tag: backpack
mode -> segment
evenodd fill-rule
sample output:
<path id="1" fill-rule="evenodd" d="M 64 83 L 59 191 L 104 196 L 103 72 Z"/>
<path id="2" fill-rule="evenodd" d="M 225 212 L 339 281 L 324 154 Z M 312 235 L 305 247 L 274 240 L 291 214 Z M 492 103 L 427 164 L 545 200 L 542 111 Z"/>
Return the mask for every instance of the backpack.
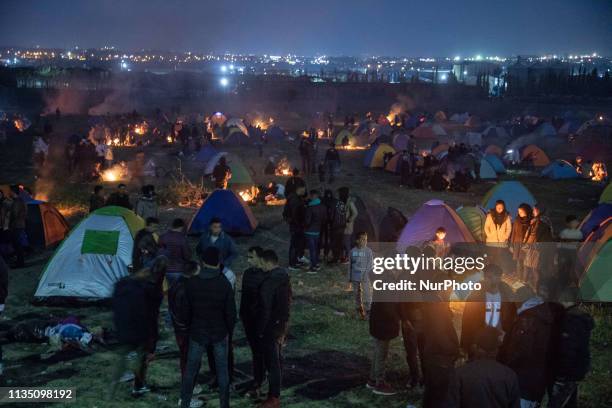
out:
<path id="1" fill-rule="evenodd" d="M 347 204 L 337 199 L 335 207 L 333 210 L 333 214 L 332 225 L 333 228 L 344 228 L 347 223 L 347 210 L 348 212 Z"/>

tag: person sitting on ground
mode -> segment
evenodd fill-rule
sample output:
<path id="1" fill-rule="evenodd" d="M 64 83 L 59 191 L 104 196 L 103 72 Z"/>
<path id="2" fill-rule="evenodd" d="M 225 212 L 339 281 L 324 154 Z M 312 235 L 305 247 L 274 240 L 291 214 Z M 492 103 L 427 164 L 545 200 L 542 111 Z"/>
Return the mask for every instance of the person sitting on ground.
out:
<path id="1" fill-rule="evenodd" d="M 450 242 L 446 241 L 447 230 L 443 227 L 438 227 L 433 238 L 427 242 L 425 246 L 430 246 L 434 251 L 436 257 L 444 258 L 448 256 L 450 252 L 451 248 Z"/>
<path id="2" fill-rule="evenodd" d="M 496 361 L 499 342 L 499 331 L 492 326 L 483 326 L 476 334 L 470 349 L 471 359 L 456 370 L 455 400 L 460 408 L 484 408 L 497 407 L 520 408 L 520 393 L 518 379 L 516 373 L 506 366 Z"/>
<path id="3" fill-rule="evenodd" d="M 117 190 L 111 194 L 109 196 L 106 203 L 107 206 L 118 206 L 126 208 L 130 210 L 133 208 L 130 202 L 129 196 L 127 190 L 127 186 L 121 182 L 117 187 Z"/>
<path id="4" fill-rule="evenodd" d="M 89 200 L 90 204 L 89 211 L 91 213 L 100 208 L 105 206 L 106 202 L 105 198 L 103 194 L 103 185 L 96 185 L 94 188 L 93 194 L 91 195 Z"/>

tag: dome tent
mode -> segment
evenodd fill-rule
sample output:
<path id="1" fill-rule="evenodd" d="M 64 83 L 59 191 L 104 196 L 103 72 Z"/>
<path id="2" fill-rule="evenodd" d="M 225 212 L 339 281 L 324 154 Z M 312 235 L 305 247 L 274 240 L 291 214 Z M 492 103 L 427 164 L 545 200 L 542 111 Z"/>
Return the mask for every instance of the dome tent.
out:
<path id="1" fill-rule="evenodd" d="M 236 145 L 241 145 L 248 144 L 250 141 L 248 134 L 244 130 L 240 128 L 235 126 L 226 127 L 223 140 L 223 143 L 233 144 Z"/>
<path id="2" fill-rule="evenodd" d="M 497 179 L 497 173 L 491 164 L 485 159 L 480 160 L 479 175 L 480 179 L 485 180 Z"/>
<path id="3" fill-rule="evenodd" d="M 266 139 L 266 140 L 276 142 L 280 142 L 286 139 L 286 135 L 285 131 L 278 126 L 274 125 L 270 127 L 265 131 Z"/>
<path id="4" fill-rule="evenodd" d="M 554 127 L 550 122 L 544 122 L 536 129 L 536 133 L 539 135 L 544 136 L 556 136 L 557 132 Z"/>
<path id="5" fill-rule="evenodd" d="M 578 273 L 580 299 L 584 301 L 593 302 L 608 302 L 612 301 L 612 274 L 610 274 L 610 265 L 612 265 L 612 219 L 603 223 L 596 233 L 590 235 L 580 247 L 578 253 L 578 257 L 580 265 L 585 268 Z"/>
<path id="6" fill-rule="evenodd" d="M 591 232 L 595 230 L 599 227 L 601 223 L 612 217 L 612 203 L 602 203 L 589 212 L 589 214 L 584 218 L 579 227 L 584 237 L 588 236 Z"/>
<path id="7" fill-rule="evenodd" d="M 482 203 L 484 209 L 489 210 L 493 208 L 497 200 L 502 200 L 505 202 L 507 211 L 514 217 L 518 210 L 518 208 L 522 203 L 526 203 L 533 207 L 536 203 L 535 198 L 523 184 L 517 181 L 502 181 L 504 182 L 499 182 L 485 194 Z"/>
<path id="8" fill-rule="evenodd" d="M 219 153 L 217 149 L 215 149 L 212 145 L 208 144 L 204 146 L 196 153 L 194 160 L 195 160 L 200 163 L 205 164 L 217 154 Z"/>
<path id="9" fill-rule="evenodd" d="M 353 134 L 347 129 L 341 129 L 336 136 L 334 140 L 334 144 L 337 146 L 341 146 L 346 144 L 351 145 L 355 145 L 355 138 Z"/>
<path id="10" fill-rule="evenodd" d="M 221 220 L 224 231 L 230 234 L 238 234 L 251 235 L 255 230 L 258 223 L 250 209 L 238 194 L 230 190 L 225 190 L 217 189 L 212 192 L 204 201 L 201 207 L 194 215 L 190 223 L 188 230 L 189 234 L 200 234 L 207 230 L 210 222 L 212 218 L 217 218 Z"/>
<path id="11" fill-rule="evenodd" d="M 608 203 L 612 204 L 612 183 L 609 183 L 602 193 L 599 200 L 599 203 Z"/>
<path id="12" fill-rule="evenodd" d="M 392 173 L 400 173 L 401 167 L 402 157 L 402 153 L 400 152 L 401 153 L 397 153 L 391 157 L 385 166 L 385 171 L 391 172 Z"/>
<path id="13" fill-rule="evenodd" d="M 497 174 L 502 174 L 506 173 L 506 169 L 504 165 L 498 156 L 490 154 L 486 154 L 483 158 L 483 160 L 486 160 L 493 168 Z"/>
<path id="14" fill-rule="evenodd" d="M 492 154 L 490 155 L 495 155 L 499 157 L 502 157 L 503 155 L 503 149 L 497 145 L 493 144 L 491 144 L 487 146 L 484 152 L 487 155 Z"/>
<path id="15" fill-rule="evenodd" d="M 508 138 L 509 136 L 505 128 L 497 126 L 489 126 L 482 132 L 482 136 L 486 138 L 489 138 L 497 140 L 504 140 Z"/>
<path id="16" fill-rule="evenodd" d="M 26 235 L 31 246 L 37 248 L 47 248 L 59 243 L 68 235 L 70 229 L 66 221 L 59 211 L 50 204 L 43 201 L 35 200 L 27 202 Z"/>
<path id="17" fill-rule="evenodd" d="M 486 215 L 485 210 L 478 206 L 470 206 L 462 207 L 464 206 L 457 208 L 456 212 L 463 221 L 474 237 L 478 242 L 484 242 L 484 224 L 486 219 Z"/>
<path id="18" fill-rule="evenodd" d="M 95 211 L 77 225 L 54 253 L 44 269 L 34 297 L 41 301 L 51 298 L 79 298 L 95 300 L 112 297 L 115 282 L 128 275 L 128 267 L 132 262 L 132 254 L 135 234 L 144 227 L 144 221 L 133 212 L 122 207 L 108 206 Z"/>
<path id="19" fill-rule="evenodd" d="M 384 156 L 389 153 L 394 154 L 396 149 L 387 144 L 383 143 L 374 145 L 368 149 L 364 158 L 364 166 L 372 168 L 384 168 Z"/>
<path id="20" fill-rule="evenodd" d="M 232 175 L 228 183 L 230 185 L 248 185 L 250 186 L 254 184 L 250 170 L 245 165 L 239 157 L 233 154 L 229 154 L 226 152 L 220 152 L 211 159 L 207 164 L 204 173 L 206 175 L 211 175 L 218 162 L 221 157 L 226 157 L 226 164 L 230 167 Z"/>
<path id="21" fill-rule="evenodd" d="M 541 175 L 553 179 L 575 179 L 580 177 L 575 168 L 568 162 L 564 160 L 555 160 L 543 169 Z"/>
<path id="22" fill-rule="evenodd" d="M 521 161 L 529 161 L 533 166 L 538 167 L 543 167 L 547 166 L 550 162 L 550 160 L 544 151 L 536 145 L 530 144 L 521 149 Z"/>
<path id="23" fill-rule="evenodd" d="M 398 133 L 393 136 L 393 146 L 397 151 L 401 151 L 407 149 L 410 139 L 409 135 L 408 135 L 404 133 Z"/>
<path id="24" fill-rule="evenodd" d="M 475 243 L 476 241 L 463 221 L 456 212 L 442 201 L 434 199 L 426 202 L 417 210 L 404 227 L 397 243 L 397 249 L 401 254 L 405 251 L 407 247 L 415 245 L 418 246 L 430 240 L 434 237 L 437 228 L 441 227 L 445 228 L 447 233 L 446 239 L 450 244 L 461 243 Z"/>

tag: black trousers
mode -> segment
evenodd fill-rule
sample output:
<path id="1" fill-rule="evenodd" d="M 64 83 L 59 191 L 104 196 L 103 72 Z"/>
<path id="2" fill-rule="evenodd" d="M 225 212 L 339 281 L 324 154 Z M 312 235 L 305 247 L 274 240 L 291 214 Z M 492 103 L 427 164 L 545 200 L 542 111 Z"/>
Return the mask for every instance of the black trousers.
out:
<path id="1" fill-rule="evenodd" d="M 252 354 L 252 373 L 254 380 L 254 384 L 257 388 L 263 383 L 265 375 L 265 365 L 264 356 L 261 343 L 257 337 L 255 325 L 243 322 L 243 325 L 248 344 Z"/>
<path id="2" fill-rule="evenodd" d="M 261 345 L 263 354 L 265 367 L 268 374 L 269 386 L 268 397 L 280 398 L 282 375 L 282 351 L 283 337 L 278 338 L 264 337 L 261 341 Z"/>

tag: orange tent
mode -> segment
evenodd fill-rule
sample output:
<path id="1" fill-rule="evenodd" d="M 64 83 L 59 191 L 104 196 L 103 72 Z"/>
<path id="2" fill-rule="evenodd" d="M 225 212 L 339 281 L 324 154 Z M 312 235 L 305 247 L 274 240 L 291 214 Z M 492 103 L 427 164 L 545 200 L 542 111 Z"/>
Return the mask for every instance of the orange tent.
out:
<path id="1" fill-rule="evenodd" d="M 67 236 L 69 231 L 69 227 L 65 219 L 57 209 L 48 203 L 42 201 L 34 200 L 27 203 L 28 210 L 28 214 L 26 226 L 26 232 L 31 246 L 42 248 L 46 248 L 57 244 Z"/>
<path id="2" fill-rule="evenodd" d="M 542 167 L 546 166 L 550 163 L 550 159 L 542 149 L 537 146 L 532 144 L 527 146 L 522 149 L 521 154 L 521 161 L 529 161 L 533 166 L 538 167 Z"/>
<path id="3" fill-rule="evenodd" d="M 502 148 L 494 144 L 488 145 L 484 152 L 486 154 L 492 154 L 500 157 L 503 156 L 503 152 Z"/>

